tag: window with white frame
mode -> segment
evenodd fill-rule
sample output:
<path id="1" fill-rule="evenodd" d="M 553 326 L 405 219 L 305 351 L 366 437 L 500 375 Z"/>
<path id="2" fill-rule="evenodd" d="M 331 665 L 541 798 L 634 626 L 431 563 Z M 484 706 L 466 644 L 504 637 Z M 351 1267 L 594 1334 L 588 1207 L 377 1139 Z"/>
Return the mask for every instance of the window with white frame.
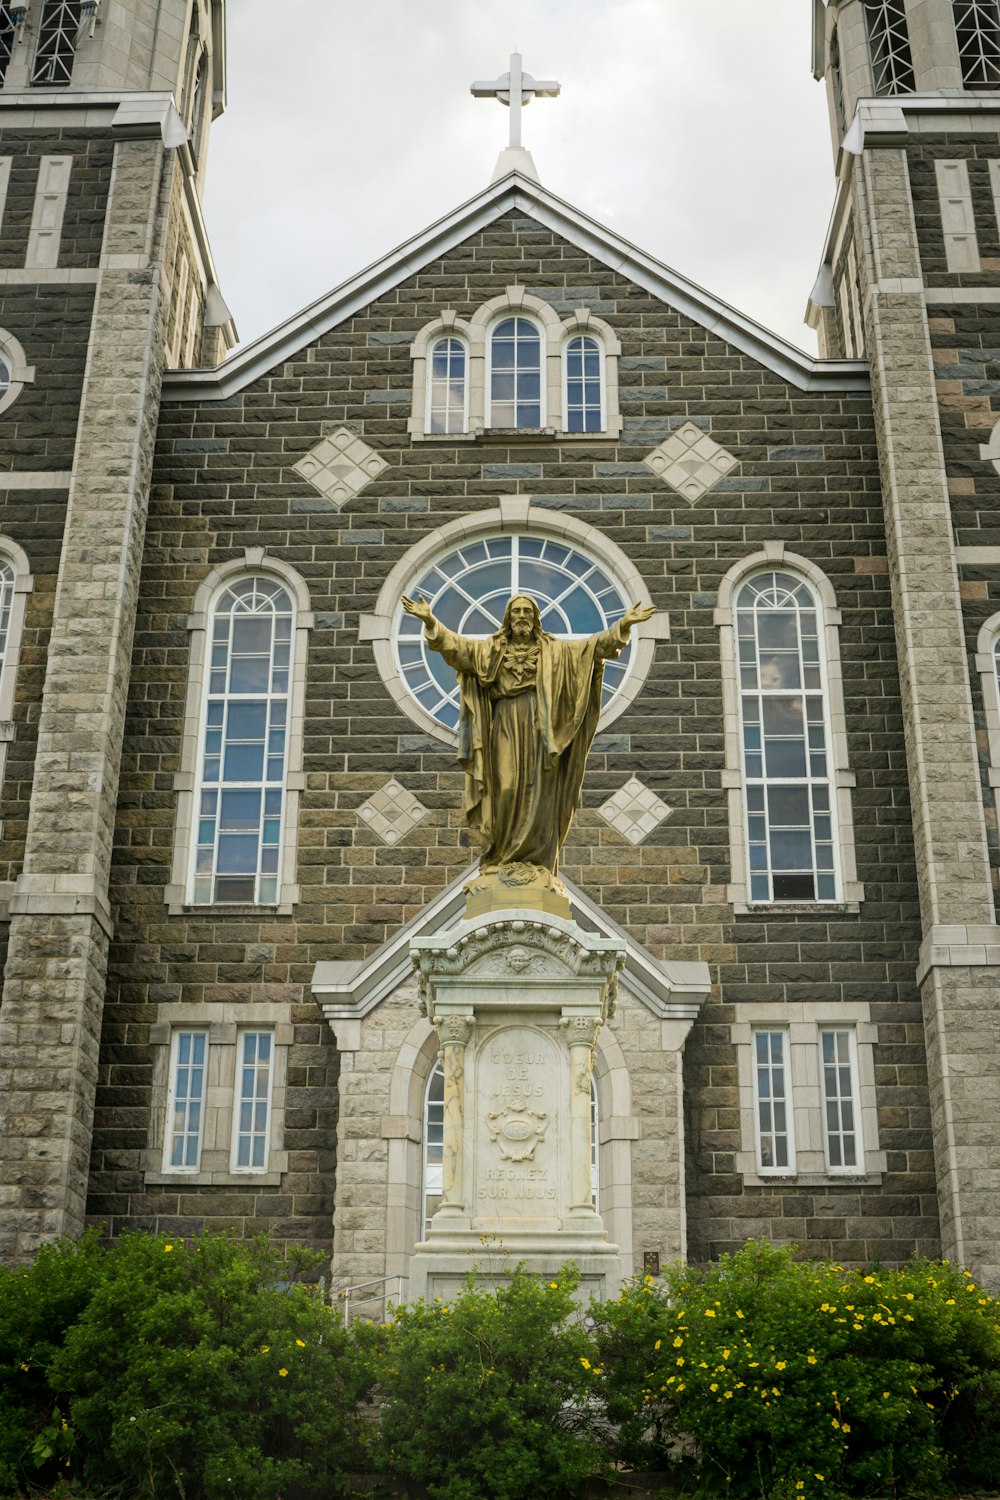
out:
<path id="1" fill-rule="evenodd" d="M 148 1184 L 168 1182 L 179 1176 L 198 1184 L 237 1182 L 248 1174 L 263 1182 L 276 1185 L 288 1162 L 283 1146 L 283 1114 L 285 1104 L 288 1050 L 293 1036 L 287 1006 L 268 1002 L 226 1006 L 226 1019 L 217 1019 L 212 1008 L 181 1002 L 160 1005 L 160 1019 L 150 1028 L 154 1057 L 150 1143 L 144 1159 Z"/>
<path id="2" fill-rule="evenodd" d="M 604 429 L 602 355 L 600 342 L 593 335 L 576 335 L 567 341 L 564 349 L 565 371 L 564 424 L 569 432 L 599 432 Z"/>
<path id="3" fill-rule="evenodd" d="M 915 83 L 904 0 L 863 0 L 874 88 L 877 95 L 895 95 L 914 91 Z"/>
<path id="4" fill-rule="evenodd" d="M 520 316 L 503 318 L 491 331 L 489 363 L 490 378 L 487 423 L 488 427 L 534 429 L 543 426 L 544 415 L 542 379 L 543 341 L 541 331 L 531 319 Z"/>
<path id="5" fill-rule="evenodd" d="M 212 612 L 211 651 L 205 702 L 194 871 L 191 898 L 194 904 L 232 903 L 277 904 L 294 612 L 291 596 L 276 578 L 257 575 L 236 580 L 223 589 Z"/>
<path id="6" fill-rule="evenodd" d="M 290 912 L 298 898 L 295 863 L 299 797 L 305 780 L 302 767 L 305 680 L 308 634 L 314 623 L 307 588 L 297 571 L 262 548 L 246 548 L 244 557 L 217 566 L 198 587 L 188 625 L 191 636 L 191 664 L 180 766 L 173 779 L 178 798 L 172 878 L 164 893 L 170 911 L 180 912 L 190 905 L 237 904 L 276 906 L 279 912 Z"/>
<path id="7" fill-rule="evenodd" d="M 424 1226 L 426 1230 L 441 1201 L 443 1188 L 444 1075 L 439 1061 L 430 1072 L 425 1093 L 424 1122 L 423 1180 L 424 1186 Z"/>
<path id="8" fill-rule="evenodd" d="M 836 844 L 828 749 L 829 737 L 819 603 L 805 582 L 784 571 L 768 571 L 747 579 L 736 598 L 736 614 L 740 680 L 739 706 L 743 749 L 750 898 L 754 902 L 797 901 L 834 901 L 837 897 Z"/>
<path id="9" fill-rule="evenodd" d="M 753 1032 L 753 1060 L 756 1118 L 756 1139 L 758 1167 L 761 1172 L 788 1172 L 794 1170 L 794 1146 L 791 1128 L 791 1115 L 788 1085 L 788 1039 L 785 1030 L 760 1029 Z"/>
<path id="10" fill-rule="evenodd" d="M 621 347 L 612 327 L 583 306 L 561 320 L 549 303 L 517 286 L 481 305 L 467 321 L 448 309 L 419 332 L 409 350 L 413 363 L 413 407 L 407 430 L 417 441 L 440 437 L 469 441 L 494 428 L 544 434 L 565 439 L 618 435 L 623 427 L 618 405 L 617 363 Z"/>
<path id="11" fill-rule="evenodd" d="M 988 618 L 981 628 L 978 637 L 975 664 L 979 673 L 985 716 L 988 752 L 988 764 L 987 777 L 995 799 L 1000 785 L 1000 613 Z"/>
<path id="12" fill-rule="evenodd" d="M 964 83 L 970 88 L 993 89 L 1000 87 L 1000 5 L 997 0 L 952 0 L 958 48 Z"/>
<path id="13" fill-rule="evenodd" d="M 576 639 L 607 629 L 623 616 L 628 606 L 628 595 L 604 564 L 558 538 L 509 533 L 467 540 L 421 570 L 404 592 L 426 598 L 438 620 L 454 632 L 484 638 L 500 629 L 508 599 L 525 592 L 538 603 L 543 629 L 565 639 Z M 409 693 L 442 726 L 455 730 L 459 719 L 459 686 L 456 674 L 439 653 L 429 648 L 420 619 L 401 611 L 397 626 L 398 670 Z M 607 705 L 628 678 L 632 657 L 631 643 L 617 659 L 604 663 L 601 704 Z"/>
<path id="14" fill-rule="evenodd" d="M 885 1153 L 879 1149 L 874 1057 L 877 1034 L 867 1002 L 842 1002 L 834 1006 L 809 1001 L 780 1003 L 738 1003 L 730 1035 L 737 1048 L 742 1144 L 736 1165 L 750 1184 L 786 1177 L 804 1185 L 816 1185 L 843 1177 L 873 1177 L 885 1170 Z"/>
<path id="15" fill-rule="evenodd" d="M 6 330 L 0 329 L 0 414 L 12 405 L 22 393 L 25 384 L 32 383 L 35 378 L 35 368 L 27 364 L 25 352 L 19 341 Z"/>
<path id="16" fill-rule="evenodd" d="M 832 1171 L 856 1171 L 861 1156 L 857 1099 L 857 1070 L 855 1060 L 855 1034 L 853 1028 L 832 1028 L 821 1028 L 819 1035 L 820 1062 L 824 1109 L 824 1141 L 828 1168 Z"/>
<path id="17" fill-rule="evenodd" d="M 66 85 L 70 83 L 78 35 L 81 27 L 81 0 L 45 0 L 38 26 L 38 36 L 31 78 L 32 85 Z"/>
<path id="18" fill-rule="evenodd" d="M 13 717 L 17 671 L 27 599 L 33 586 L 27 558 L 21 548 L 7 538 L 0 537 L 0 786 L 2 786 L 8 747 L 15 737 L 15 727 Z"/>
<path id="19" fill-rule="evenodd" d="M 178 1030 L 174 1033 L 170 1066 L 170 1094 L 169 1119 L 164 1168 L 176 1171 L 197 1171 L 200 1166 L 204 1119 L 208 1034 L 206 1030 Z"/>
<path id="20" fill-rule="evenodd" d="M 430 351 L 430 378 L 428 382 L 427 432 L 435 434 L 453 434 L 465 432 L 468 425 L 467 347 L 461 338 L 451 336 L 436 340 Z"/>

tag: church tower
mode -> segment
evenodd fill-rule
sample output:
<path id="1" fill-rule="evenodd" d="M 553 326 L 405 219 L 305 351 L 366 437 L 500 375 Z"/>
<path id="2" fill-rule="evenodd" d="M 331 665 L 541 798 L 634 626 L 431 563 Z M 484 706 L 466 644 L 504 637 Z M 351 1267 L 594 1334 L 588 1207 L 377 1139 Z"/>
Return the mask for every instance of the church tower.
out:
<path id="1" fill-rule="evenodd" d="M 943 1255 L 995 1276 L 1000 1227 L 1000 939 L 996 918 L 998 859 L 995 789 L 1000 783 L 1000 533 L 996 521 L 1000 485 L 1000 5 L 989 0 L 815 0 L 815 72 L 826 79 L 838 184 L 830 235 L 808 314 L 825 356 L 869 361 L 885 510 L 888 560 L 900 673 L 922 936 L 917 977 L 923 1000 Z"/>
<path id="2" fill-rule="evenodd" d="M 4 796 L 0 888 L 8 938 L 0 1038 L 0 1241 L 5 1254 L 24 1255 L 42 1240 L 82 1229 L 111 918 L 108 885 L 137 589 L 163 369 L 217 364 L 236 338 L 216 281 L 200 208 L 209 132 L 225 101 L 225 0 L 31 0 L 0 6 L 0 561 L 6 653 L 0 707 L 0 770 Z"/>

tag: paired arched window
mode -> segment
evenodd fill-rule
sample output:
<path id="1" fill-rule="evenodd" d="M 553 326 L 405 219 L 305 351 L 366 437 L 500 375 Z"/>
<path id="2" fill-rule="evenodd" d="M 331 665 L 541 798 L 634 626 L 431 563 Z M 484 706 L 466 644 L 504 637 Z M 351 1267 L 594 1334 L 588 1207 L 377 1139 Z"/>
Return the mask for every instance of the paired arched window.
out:
<path id="1" fill-rule="evenodd" d="M 513 288 L 481 307 L 468 322 L 449 311 L 423 329 L 410 348 L 414 363 L 414 398 L 409 430 L 416 439 L 438 436 L 473 438 L 482 430 L 503 429 L 531 432 L 550 429 L 558 436 L 619 435 L 622 423 L 618 408 L 617 363 L 620 346 L 612 328 L 583 308 L 561 321 L 549 304 L 519 288 Z"/>
<path id="2" fill-rule="evenodd" d="M 166 894 L 173 908 L 225 904 L 289 907 L 298 894 L 293 882 L 298 793 L 301 787 L 302 725 L 306 632 L 313 622 L 304 585 L 292 569 L 269 558 L 267 571 L 232 564 L 216 571 L 198 592 L 203 608 L 192 613 L 192 665 L 183 769 L 178 773 L 178 833 L 173 882 Z"/>
<path id="3" fill-rule="evenodd" d="M 722 626 L 723 672 L 726 695 L 727 769 L 733 849 L 733 882 L 729 893 L 736 906 L 790 902 L 854 902 L 862 897 L 855 875 L 850 796 L 854 779 L 848 768 L 837 637 L 838 614 L 829 584 L 811 563 L 785 556 L 782 544 L 774 544 L 760 566 L 751 561 L 730 571 L 720 591 L 717 621 Z"/>

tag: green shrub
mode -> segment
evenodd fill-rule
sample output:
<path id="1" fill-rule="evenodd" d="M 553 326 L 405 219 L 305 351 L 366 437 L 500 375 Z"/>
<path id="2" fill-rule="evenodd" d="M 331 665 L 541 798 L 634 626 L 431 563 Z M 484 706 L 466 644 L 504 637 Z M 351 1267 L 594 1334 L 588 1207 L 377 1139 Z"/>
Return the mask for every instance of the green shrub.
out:
<path id="1" fill-rule="evenodd" d="M 1000 1306 L 965 1274 L 940 1263 L 913 1262 L 905 1271 L 854 1273 L 833 1265 L 794 1262 L 789 1254 L 752 1241 L 744 1250 L 703 1271 L 677 1266 L 660 1284 L 632 1283 L 619 1300 L 594 1310 L 602 1389 L 609 1417 L 618 1427 L 617 1454 L 635 1467 L 694 1467 L 704 1488 L 733 1495 L 940 1494 L 996 1482 L 1000 1456 Z"/>
<path id="2" fill-rule="evenodd" d="M 305 1284 L 288 1285 L 289 1265 L 267 1243 L 210 1237 L 187 1243 L 176 1237 L 128 1234 L 108 1253 L 82 1252 L 90 1280 L 71 1321 L 47 1343 L 24 1344 L 17 1363 L 39 1371 L 47 1386 L 45 1421 L 39 1425 L 37 1398 L 30 1417 L 38 1430 L 15 1461 L 11 1477 L 37 1472 L 42 1479 L 61 1468 L 93 1487 L 121 1486 L 125 1494 L 216 1500 L 237 1495 L 242 1500 L 320 1500 L 344 1491 L 347 1470 L 358 1463 L 361 1432 L 358 1414 L 366 1378 L 354 1344 L 335 1316 Z M 68 1284 L 79 1247 L 63 1247 L 54 1255 Z M 40 1256 L 22 1283 L 43 1296 L 47 1286 L 33 1284 Z"/>
<path id="3" fill-rule="evenodd" d="M 590 1342 L 575 1315 L 576 1272 L 566 1267 L 553 1282 L 539 1281 L 518 1267 L 492 1291 L 475 1286 L 472 1278 L 452 1304 L 435 1301 L 400 1310 L 380 1344 L 381 1435 L 386 1469 L 406 1480 L 423 1482 L 435 1500 L 522 1500 L 536 1496 L 551 1500 L 572 1494 L 586 1477 L 603 1469 L 602 1455 L 594 1433 Z"/>

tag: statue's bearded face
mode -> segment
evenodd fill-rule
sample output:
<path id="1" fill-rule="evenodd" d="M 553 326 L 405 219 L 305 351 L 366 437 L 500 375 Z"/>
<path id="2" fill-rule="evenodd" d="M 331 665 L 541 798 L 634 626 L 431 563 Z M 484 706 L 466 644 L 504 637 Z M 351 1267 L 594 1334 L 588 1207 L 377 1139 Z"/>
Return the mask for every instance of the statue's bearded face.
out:
<path id="1" fill-rule="evenodd" d="M 513 598 L 508 607 L 508 626 L 510 635 L 513 640 L 522 642 L 530 640 L 535 633 L 538 622 L 537 608 L 532 600 L 522 597 Z"/>

